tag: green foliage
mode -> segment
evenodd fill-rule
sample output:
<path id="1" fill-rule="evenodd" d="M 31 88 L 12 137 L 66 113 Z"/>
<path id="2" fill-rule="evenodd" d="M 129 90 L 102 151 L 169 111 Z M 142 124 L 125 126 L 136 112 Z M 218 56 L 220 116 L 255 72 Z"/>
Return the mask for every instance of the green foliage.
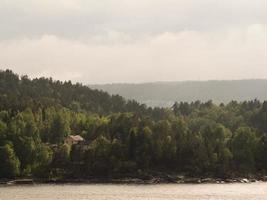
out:
<path id="1" fill-rule="evenodd" d="M 70 157 L 71 147 L 67 144 L 63 144 L 59 145 L 55 152 L 53 160 L 53 165 L 56 166 L 61 167 L 68 163 L 70 161 Z"/>
<path id="2" fill-rule="evenodd" d="M 0 145 L 4 145 L 3 144 L 6 139 L 7 135 L 6 136 L 7 132 L 7 125 L 3 122 L 0 120 Z"/>
<path id="3" fill-rule="evenodd" d="M 35 164 L 33 171 L 33 175 L 37 177 L 44 178 L 48 177 L 49 175 L 49 168 L 52 161 L 53 156 L 53 152 L 47 145 L 43 144 L 41 144 L 41 145 L 37 147 L 37 156 Z"/>
<path id="4" fill-rule="evenodd" d="M 257 147 L 258 139 L 255 133 L 251 128 L 247 127 L 240 127 L 234 134 L 234 138 L 233 136 L 231 147 L 232 145 L 232 150 L 234 161 L 234 163 L 238 170 L 242 172 L 250 172 L 254 170 L 255 162 L 255 152 Z"/>
<path id="5" fill-rule="evenodd" d="M 267 127 L 267 102 L 262 103 L 257 100 L 241 102 L 232 101 L 228 104 L 214 105 L 212 101 L 204 102 L 177 102 L 170 108 L 149 108 L 134 101 L 128 101 L 117 95 L 111 96 L 106 93 L 92 90 L 85 86 L 68 82 L 55 81 L 43 78 L 30 80 L 26 77 L 19 77 L 8 70 L 0 73 L 0 178 L 12 178 L 18 176 L 28 176 L 46 178 L 87 178 L 138 175 L 156 171 L 203 176 L 210 176 L 225 177 L 233 175 L 247 175 L 253 173 L 265 174 L 267 170 Z M 65 140 L 68 135 L 81 135 L 86 141 L 72 145 L 66 144 Z"/>
<path id="6" fill-rule="evenodd" d="M 19 171 L 20 163 L 17 157 L 16 156 L 14 151 L 11 145 L 9 144 L 7 144 L 3 146 L 0 146 L 0 178 L 13 178 L 19 175 Z"/>
<path id="7" fill-rule="evenodd" d="M 96 176 L 107 176 L 109 173 L 111 169 L 111 149 L 112 145 L 110 141 L 101 135 L 100 137 L 95 140 L 91 143 L 87 152 L 86 153 L 86 161 L 85 165 L 89 174 L 93 174 Z"/>
<path id="8" fill-rule="evenodd" d="M 55 144 L 59 143 L 63 143 L 64 142 L 64 138 L 69 135 L 71 131 L 70 128 L 69 121 L 67 116 L 61 113 L 57 113 L 53 121 L 52 122 L 50 132 L 50 143 Z"/>
<path id="9" fill-rule="evenodd" d="M 100 113 L 102 114 L 106 114 L 114 112 L 124 112 L 137 110 L 141 112 L 145 112 L 145 106 L 138 104 L 135 100 L 127 101 L 120 96 L 116 95 L 110 96 L 108 93 L 91 89 L 88 87 L 81 84 L 73 84 L 69 81 L 64 82 L 54 81 L 50 78 L 38 78 L 32 80 L 25 76 L 20 77 L 9 70 L 3 71 L 0 70 L 0 110 L 8 110 L 10 109 L 15 111 L 19 110 L 21 111 L 30 108 L 33 110 L 40 108 L 46 108 L 52 106 L 62 106 L 73 110 L 77 112 L 83 111 Z"/>

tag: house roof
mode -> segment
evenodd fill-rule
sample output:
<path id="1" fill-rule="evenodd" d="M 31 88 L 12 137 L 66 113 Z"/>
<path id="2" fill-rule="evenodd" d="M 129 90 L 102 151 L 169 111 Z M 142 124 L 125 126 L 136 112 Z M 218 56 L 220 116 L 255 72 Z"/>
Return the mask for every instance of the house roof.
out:
<path id="1" fill-rule="evenodd" d="M 74 141 L 78 141 L 76 142 L 83 141 L 84 141 L 84 138 L 79 135 L 69 135 L 68 137 L 72 139 Z"/>

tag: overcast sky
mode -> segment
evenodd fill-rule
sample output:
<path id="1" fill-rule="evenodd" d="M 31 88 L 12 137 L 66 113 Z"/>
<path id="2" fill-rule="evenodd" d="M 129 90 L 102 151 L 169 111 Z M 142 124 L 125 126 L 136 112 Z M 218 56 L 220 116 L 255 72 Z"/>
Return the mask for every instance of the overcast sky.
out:
<path id="1" fill-rule="evenodd" d="M 9 68 L 20 74 L 27 74 L 31 77 L 50 76 L 56 79 L 77 81 L 87 83 L 136 82 L 167 81 L 224 79 L 246 79 L 267 78 L 267 0 L 262 0 L 0 0 L 0 69 Z"/>

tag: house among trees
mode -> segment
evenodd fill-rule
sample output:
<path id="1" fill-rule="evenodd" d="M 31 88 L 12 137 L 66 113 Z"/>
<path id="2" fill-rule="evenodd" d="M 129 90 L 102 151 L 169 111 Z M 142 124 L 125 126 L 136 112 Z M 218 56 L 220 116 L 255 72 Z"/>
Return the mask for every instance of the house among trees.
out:
<path id="1" fill-rule="evenodd" d="M 84 138 L 79 135 L 70 135 L 65 138 L 65 143 L 69 144 L 70 145 L 78 144 L 84 142 L 85 141 Z"/>

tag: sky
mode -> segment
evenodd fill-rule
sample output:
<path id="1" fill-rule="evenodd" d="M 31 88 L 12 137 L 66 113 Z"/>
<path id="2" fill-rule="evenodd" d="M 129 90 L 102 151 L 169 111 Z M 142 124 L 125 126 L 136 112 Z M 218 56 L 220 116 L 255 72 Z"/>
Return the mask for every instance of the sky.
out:
<path id="1" fill-rule="evenodd" d="M 133 83 L 161 81 L 208 80 L 257 79 L 267 78 L 267 0 L 261 0 L 114 0 L 0 0 L 0 69 L 10 69 L 19 74 L 26 74 L 30 77 L 51 77 L 61 80 L 68 80 L 90 84 L 115 83 Z"/>

